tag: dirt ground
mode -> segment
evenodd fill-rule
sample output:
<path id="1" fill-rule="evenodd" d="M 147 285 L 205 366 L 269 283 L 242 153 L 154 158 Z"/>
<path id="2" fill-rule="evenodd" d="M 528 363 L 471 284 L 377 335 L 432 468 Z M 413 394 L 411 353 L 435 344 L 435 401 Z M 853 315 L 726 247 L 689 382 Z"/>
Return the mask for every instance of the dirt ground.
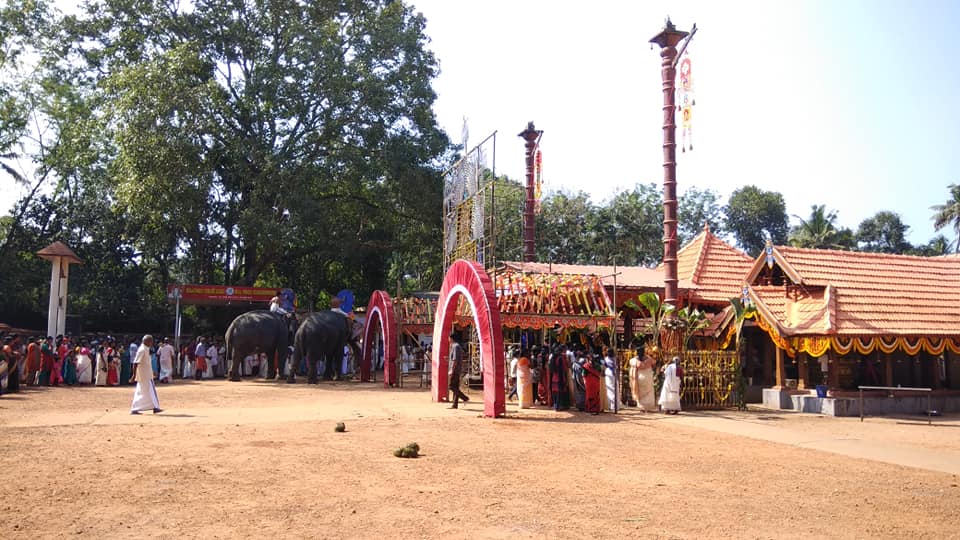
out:
<path id="1" fill-rule="evenodd" d="M 163 414 L 129 415 L 132 388 L 43 388 L 0 397 L 0 537 L 5 538 L 440 538 L 960 538 L 960 478 L 953 474 L 895 465 L 691 426 L 683 421 L 773 424 L 782 432 L 935 452 L 960 452 L 960 419 L 939 419 L 933 427 L 918 419 L 834 419 L 810 415 L 723 412 L 672 417 L 631 411 L 596 416 L 539 409 L 520 411 L 509 404 L 507 419 L 482 419 L 478 394 L 465 409 L 451 410 L 420 389 L 384 390 L 380 384 L 332 383 L 289 385 L 271 382 L 179 381 L 158 387 Z M 391 450 L 413 440 L 422 447 L 420 459 L 395 459 Z M 345 421 L 347 433 L 333 432 L 337 421 Z"/>

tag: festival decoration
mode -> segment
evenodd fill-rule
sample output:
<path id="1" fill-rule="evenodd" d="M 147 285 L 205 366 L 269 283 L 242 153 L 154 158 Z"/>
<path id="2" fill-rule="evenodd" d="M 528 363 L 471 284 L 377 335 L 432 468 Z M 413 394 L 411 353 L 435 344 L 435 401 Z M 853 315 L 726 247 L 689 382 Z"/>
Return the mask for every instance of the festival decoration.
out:
<path id="1" fill-rule="evenodd" d="M 541 214 L 541 209 L 542 192 L 543 180 L 542 151 L 538 148 L 535 155 L 535 171 L 534 210 L 535 214 Z"/>
<path id="2" fill-rule="evenodd" d="M 594 275 L 551 274 L 547 273 L 524 273 L 507 270 L 498 273 L 494 282 L 502 322 L 505 327 L 537 329 L 559 326 L 566 328 L 589 328 L 610 327 L 613 323 L 612 307 L 601 279 Z M 459 318 L 468 316 L 462 307 L 457 314 Z"/>
<path id="3" fill-rule="evenodd" d="M 805 336 L 786 339 L 781 334 L 758 314 L 753 316 L 761 329 L 766 332 L 777 347 L 785 351 L 788 356 L 792 358 L 799 352 L 814 357 L 821 357 L 831 349 L 841 356 L 855 352 L 861 355 L 868 355 L 877 350 L 886 354 L 891 354 L 899 349 L 912 356 L 917 355 L 922 351 L 934 356 L 940 355 L 946 350 L 960 355 L 960 340 L 952 338 L 889 336 L 862 337 L 854 336 Z"/>
<path id="4" fill-rule="evenodd" d="M 692 140 L 692 109 L 695 103 L 693 80 L 692 63 L 689 52 L 686 52 L 684 57 L 680 63 L 678 74 L 680 82 L 677 86 L 678 97 L 677 102 L 677 109 L 681 116 L 681 124 L 682 128 L 681 141 L 681 151 L 685 152 L 693 149 Z"/>

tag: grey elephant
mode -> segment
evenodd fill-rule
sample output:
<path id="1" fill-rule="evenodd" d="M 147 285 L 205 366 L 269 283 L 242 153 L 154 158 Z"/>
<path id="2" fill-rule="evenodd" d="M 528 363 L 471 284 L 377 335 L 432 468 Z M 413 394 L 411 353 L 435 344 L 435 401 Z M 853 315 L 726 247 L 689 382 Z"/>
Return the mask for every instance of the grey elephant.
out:
<path id="1" fill-rule="evenodd" d="M 276 377 L 279 362 L 284 363 L 287 357 L 290 335 L 289 321 L 282 315 L 265 310 L 255 310 L 240 315 L 231 322 L 225 334 L 226 363 L 230 366 L 229 376 L 231 381 L 240 381 L 240 362 L 248 355 L 254 353 L 266 353 L 268 360 L 268 369 L 267 378 L 272 379 Z"/>
<path id="2" fill-rule="evenodd" d="M 313 384 L 318 383 L 316 365 L 319 358 L 325 361 L 324 379 L 329 380 L 333 379 L 342 360 L 345 346 L 349 345 L 353 350 L 354 354 L 359 358 L 358 332 L 356 332 L 356 323 L 344 315 L 331 310 L 310 314 L 300 324 L 295 335 L 293 365 L 299 366 L 302 358 L 306 357 L 307 363 L 308 382 Z M 288 382 L 295 382 L 294 369 L 288 376 Z"/>

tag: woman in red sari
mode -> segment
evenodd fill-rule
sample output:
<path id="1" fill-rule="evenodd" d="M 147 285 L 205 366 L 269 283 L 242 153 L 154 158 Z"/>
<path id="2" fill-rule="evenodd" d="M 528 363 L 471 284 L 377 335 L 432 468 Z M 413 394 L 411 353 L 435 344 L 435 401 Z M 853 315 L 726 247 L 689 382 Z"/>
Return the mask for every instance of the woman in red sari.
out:
<path id="1" fill-rule="evenodd" d="M 63 375 L 64 363 L 68 350 L 68 339 L 64 338 L 57 350 L 57 354 L 54 356 L 53 365 L 51 370 L 49 384 L 52 386 L 58 386 L 64 382 Z"/>
<path id="2" fill-rule="evenodd" d="M 603 377 L 599 364 L 595 356 L 591 354 L 583 366 L 583 373 L 586 397 L 585 402 L 585 411 L 597 415 L 601 412 L 601 381 Z"/>
<path id="3" fill-rule="evenodd" d="M 108 345 L 104 352 L 106 356 L 108 369 L 107 376 L 107 386 L 114 386 L 119 385 L 119 374 L 118 357 L 112 343 L 108 343 Z"/>
<path id="4" fill-rule="evenodd" d="M 539 366 L 540 378 L 540 383 L 538 387 L 538 394 L 537 398 L 540 404 L 548 406 L 552 406 L 552 382 L 549 363 L 547 359 L 547 350 L 544 346 L 535 353 L 534 361 Z"/>

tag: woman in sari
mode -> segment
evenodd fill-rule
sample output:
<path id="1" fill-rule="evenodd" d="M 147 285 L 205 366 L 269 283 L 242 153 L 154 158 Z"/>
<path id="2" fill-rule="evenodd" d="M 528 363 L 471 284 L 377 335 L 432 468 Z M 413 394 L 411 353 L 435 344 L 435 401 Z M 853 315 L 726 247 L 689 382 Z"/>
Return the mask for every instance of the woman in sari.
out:
<path id="1" fill-rule="evenodd" d="M 96 369 L 95 386 L 107 386 L 108 364 L 108 360 L 106 354 L 106 348 L 103 346 L 98 344 L 95 348 L 96 352 Z"/>
<path id="2" fill-rule="evenodd" d="M 617 393 L 617 361 L 612 350 L 608 347 L 605 352 L 605 356 L 603 362 L 604 372 L 604 385 L 606 393 L 608 410 L 616 413 L 619 409 L 619 405 Z"/>
<path id="3" fill-rule="evenodd" d="M 84 346 L 77 357 L 77 377 L 78 383 L 82 385 L 89 384 L 93 381 L 93 370 L 94 368 L 92 360 L 90 357 L 90 349 Z"/>
<path id="4" fill-rule="evenodd" d="M 655 412 L 657 406 L 655 398 L 654 379 L 654 373 L 653 369 L 655 362 L 654 358 L 648 354 L 644 354 L 642 359 L 635 358 L 631 360 L 631 388 L 636 387 L 634 396 L 638 408 L 645 412 Z"/>
<path id="5" fill-rule="evenodd" d="M 64 361 L 64 384 L 70 386 L 76 385 L 78 380 L 77 373 L 77 363 L 76 356 L 79 351 L 79 347 L 69 350 Z"/>
<path id="6" fill-rule="evenodd" d="M 568 373 L 569 367 L 566 361 L 566 356 L 563 350 L 558 347 L 556 347 L 550 357 L 550 380 L 553 406 L 555 411 L 566 410 L 569 408 L 569 390 Z"/>
<path id="7" fill-rule="evenodd" d="M 116 350 L 113 346 L 113 343 L 108 343 L 105 353 L 107 360 L 107 378 L 106 382 L 108 386 L 118 386 L 120 380 L 119 375 L 118 356 L 117 358 Z"/>
<path id="8" fill-rule="evenodd" d="M 50 379 L 49 384 L 52 386 L 58 386 L 64 382 L 63 373 L 64 365 L 68 350 L 65 346 L 66 341 L 64 341 L 62 345 L 58 347 L 57 354 L 54 355 L 52 368 L 50 372 Z"/>
<path id="9" fill-rule="evenodd" d="M 583 366 L 587 362 L 583 356 L 578 356 L 577 360 L 571 365 L 572 378 L 575 402 L 577 410 L 584 411 L 586 407 L 586 391 Z"/>
<path id="10" fill-rule="evenodd" d="M 122 346 L 122 340 L 121 343 L 119 358 L 120 363 L 119 384 L 125 385 L 129 385 L 133 374 L 132 369 L 132 365 L 129 350 L 128 348 Z"/>
<path id="11" fill-rule="evenodd" d="M 599 414 L 602 408 L 601 403 L 601 379 L 603 377 L 598 359 L 591 353 L 583 365 L 583 374 L 585 401 L 585 411 L 594 414 Z"/>

